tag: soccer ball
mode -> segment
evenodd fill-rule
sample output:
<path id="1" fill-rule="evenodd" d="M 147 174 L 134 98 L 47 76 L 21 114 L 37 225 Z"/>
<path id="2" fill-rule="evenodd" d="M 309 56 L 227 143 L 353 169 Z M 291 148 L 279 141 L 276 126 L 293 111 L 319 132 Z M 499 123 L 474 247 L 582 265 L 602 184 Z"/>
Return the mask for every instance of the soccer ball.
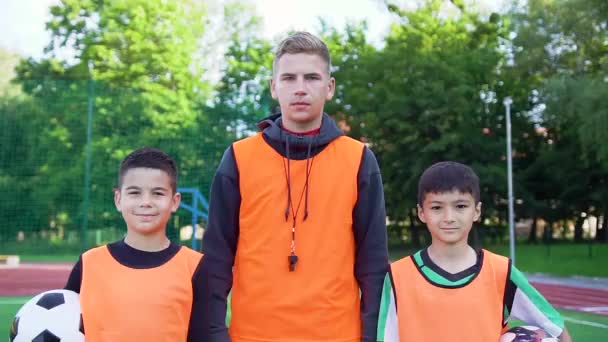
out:
<path id="1" fill-rule="evenodd" d="M 37 295 L 23 305 L 17 313 L 11 326 L 9 338 L 9 342 L 84 342 L 84 332 L 79 299 L 79 295 L 73 291 L 63 290 L 51 290 Z"/>
<path id="2" fill-rule="evenodd" d="M 559 339 L 550 336 L 542 329 L 538 327 L 534 326 L 520 326 L 511 328 L 504 333 L 500 338 L 500 342 L 559 342 Z"/>

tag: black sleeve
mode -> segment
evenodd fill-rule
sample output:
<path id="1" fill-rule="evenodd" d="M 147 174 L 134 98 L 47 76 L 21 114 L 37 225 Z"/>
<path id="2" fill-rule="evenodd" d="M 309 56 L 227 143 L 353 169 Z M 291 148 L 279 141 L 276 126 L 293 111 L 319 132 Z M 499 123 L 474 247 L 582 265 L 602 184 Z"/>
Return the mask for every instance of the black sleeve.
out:
<path id="1" fill-rule="evenodd" d="M 241 199 L 238 178 L 238 171 L 232 147 L 229 147 L 224 154 L 213 181 L 211 189 L 208 224 L 203 238 L 202 249 L 204 261 L 201 268 L 201 274 L 205 286 L 202 287 L 201 296 L 204 302 L 208 307 L 209 312 L 200 323 L 204 328 L 205 341 L 214 342 L 218 341 L 222 342 L 230 341 L 226 324 L 227 297 L 232 287 L 233 278 L 232 269 L 236 252 L 239 229 L 239 214 Z"/>
<path id="2" fill-rule="evenodd" d="M 80 293 L 81 284 L 82 280 L 82 256 L 80 256 L 77 262 L 74 266 L 69 276 L 66 284 L 64 288 L 64 289 L 73 291 L 77 293 Z"/>
<path id="3" fill-rule="evenodd" d="M 355 267 L 355 276 L 361 290 L 361 307 L 362 341 L 376 341 L 377 323 L 382 292 L 384 278 L 389 269 L 387 242 L 386 219 L 382 179 L 376 159 L 372 151 L 367 148 L 364 148 L 358 176 L 358 198 L 353 214 L 353 226 L 356 244 Z"/>
<path id="4" fill-rule="evenodd" d="M 188 331 L 188 342 L 206 341 L 205 336 L 206 327 L 201 322 L 208 322 L 208 317 L 209 311 L 206 309 L 208 308 L 203 298 L 203 294 L 204 290 L 208 285 L 201 271 L 204 259 L 204 256 L 200 261 L 193 275 L 192 282 L 192 287 L 193 293 L 191 314 Z"/>

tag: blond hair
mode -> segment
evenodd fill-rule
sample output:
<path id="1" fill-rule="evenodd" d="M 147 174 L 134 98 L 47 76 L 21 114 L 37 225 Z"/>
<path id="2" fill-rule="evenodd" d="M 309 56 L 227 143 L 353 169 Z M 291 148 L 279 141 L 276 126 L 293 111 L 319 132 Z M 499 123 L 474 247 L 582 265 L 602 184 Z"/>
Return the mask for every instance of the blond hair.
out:
<path id="1" fill-rule="evenodd" d="M 276 69 L 276 65 L 281 57 L 286 54 L 296 54 L 301 53 L 317 55 L 325 61 L 327 65 L 327 71 L 330 75 L 331 63 L 329 51 L 327 45 L 319 38 L 308 32 L 297 32 L 289 36 L 279 43 L 276 50 L 273 63 L 273 75 Z"/>

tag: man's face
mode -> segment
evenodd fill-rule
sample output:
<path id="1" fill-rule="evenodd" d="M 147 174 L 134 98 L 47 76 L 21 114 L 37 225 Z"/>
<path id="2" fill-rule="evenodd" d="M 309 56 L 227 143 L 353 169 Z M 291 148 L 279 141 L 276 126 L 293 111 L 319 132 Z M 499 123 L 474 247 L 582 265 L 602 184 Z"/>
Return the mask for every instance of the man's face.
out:
<path id="1" fill-rule="evenodd" d="M 276 62 L 274 75 L 271 81 L 271 93 L 273 98 L 278 100 L 281 108 L 283 127 L 293 131 L 308 131 L 320 127 L 321 123 L 324 104 L 333 97 L 335 88 L 335 79 L 329 76 L 327 69 L 327 64 L 320 56 L 313 54 L 297 53 L 299 54 L 285 54 Z"/>

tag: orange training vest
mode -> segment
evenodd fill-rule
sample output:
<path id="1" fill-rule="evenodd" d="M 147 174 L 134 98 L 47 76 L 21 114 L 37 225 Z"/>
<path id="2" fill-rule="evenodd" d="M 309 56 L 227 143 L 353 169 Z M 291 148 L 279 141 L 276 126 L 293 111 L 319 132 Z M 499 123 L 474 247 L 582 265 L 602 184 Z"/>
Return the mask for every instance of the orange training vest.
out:
<path id="1" fill-rule="evenodd" d="M 143 269 L 130 268 L 121 264 L 114 259 L 105 245 L 85 252 L 82 257 L 82 280 L 80 297 L 86 342 L 113 342 L 128 341 L 165 342 L 186 341 L 192 304 L 192 277 L 202 255 L 188 248 L 182 247 L 177 254 L 164 264 L 155 268 Z"/>
<path id="2" fill-rule="evenodd" d="M 468 284 L 459 288 L 443 288 L 428 282 L 420 273 L 416 267 L 412 257 L 402 259 L 392 264 L 391 268 L 396 296 L 397 312 L 400 341 L 422 341 L 426 342 L 455 341 L 479 342 L 498 341 L 502 332 L 503 314 L 503 299 L 508 273 L 509 262 L 507 258 L 484 250 L 483 262 L 480 273 Z"/>
<path id="3" fill-rule="evenodd" d="M 230 333 L 233 342 L 287 341 L 291 342 L 318 341 L 360 341 L 361 329 L 359 287 L 354 275 L 355 244 L 351 217 L 357 200 L 357 176 L 364 146 L 358 141 L 342 136 L 329 143 L 314 159 L 309 180 L 309 217 L 303 222 L 304 198 L 298 212 L 296 234 L 296 253 L 299 258 L 294 272 L 289 272 L 288 259 L 290 252 L 292 217 L 286 222 L 284 214 L 287 202 L 287 188 L 283 157 L 264 141 L 262 135 L 258 134 L 233 144 L 238 171 L 241 197 L 238 246 L 235 258 L 232 294 L 232 317 Z M 290 160 L 293 207 L 295 211 L 305 182 L 306 160 Z"/>

